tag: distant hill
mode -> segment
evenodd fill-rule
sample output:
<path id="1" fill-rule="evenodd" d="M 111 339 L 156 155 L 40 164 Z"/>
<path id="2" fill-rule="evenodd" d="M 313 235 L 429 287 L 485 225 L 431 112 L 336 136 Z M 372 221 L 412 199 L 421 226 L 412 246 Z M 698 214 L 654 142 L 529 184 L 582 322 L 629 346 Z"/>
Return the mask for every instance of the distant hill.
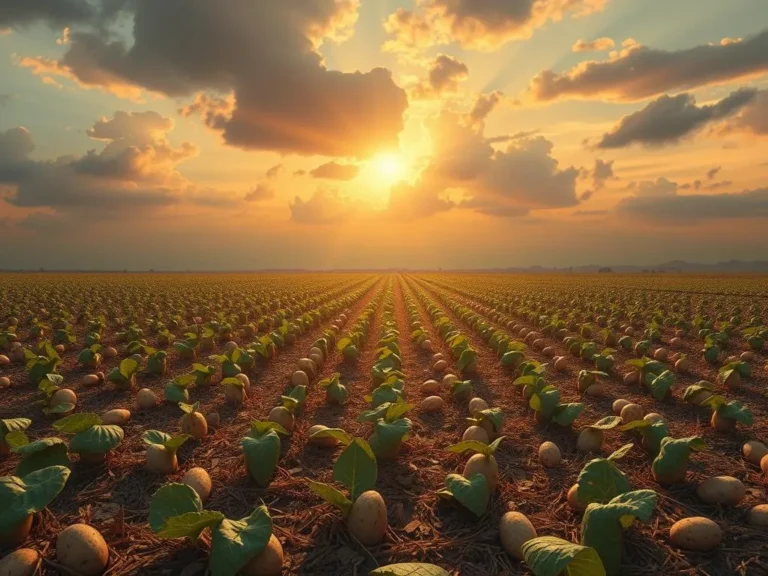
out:
<path id="1" fill-rule="evenodd" d="M 652 266 L 610 265 L 594 265 L 576 266 L 564 268 L 549 268 L 538 266 L 524 267 L 513 267 L 501 269 L 492 269 L 488 271 L 503 272 L 540 273 L 606 273 L 610 272 L 615 273 L 711 273 L 768 273 L 768 261 L 746 261 L 732 260 L 713 264 L 693 263 L 680 260 L 675 260 Z"/>

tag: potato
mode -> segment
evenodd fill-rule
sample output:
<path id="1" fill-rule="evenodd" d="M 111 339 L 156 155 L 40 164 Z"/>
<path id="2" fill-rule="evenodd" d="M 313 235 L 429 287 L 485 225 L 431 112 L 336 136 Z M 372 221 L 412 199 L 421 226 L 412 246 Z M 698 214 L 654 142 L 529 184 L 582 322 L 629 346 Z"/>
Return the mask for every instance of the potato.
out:
<path id="1" fill-rule="evenodd" d="M 88 374 L 82 377 L 82 384 L 85 386 L 94 386 L 100 383 L 99 378 L 96 374 Z"/>
<path id="2" fill-rule="evenodd" d="M 314 363 L 318 370 L 322 367 L 324 363 L 324 359 L 322 355 L 313 353 L 309 355 L 310 360 Z"/>
<path id="3" fill-rule="evenodd" d="M 420 409 L 425 412 L 430 413 L 442 411 L 444 406 L 444 402 L 442 398 L 438 396 L 429 396 L 423 400 L 420 404 Z"/>
<path id="4" fill-rule="evenodd" d="M 283 549 L 278 539 L 272 534 L 265 549 L 257 556 L 249 561 L 239 572 L 242 576 L 279 576 L 282 574 L 283 554 Z"/>
<path id="5" fill-rule="evenodd" d="M 653 355 L 654 359 L 660 362 L 666 362 L 669 356 L 669 351 L 663 347 L 656 350 Z"/>
<path id="6" fill-rule="evenodd" d="M 0 378 L 0 389 L 3 389 L 8 388 L 11 386 L 11 382 L 9 378 L 4 376 Z"/>
<path id="7" fill-rule="evenodd" d="M 697 494 L 702 501 L 709 504 L 718 504 L 732 506 L 738 505 L 744 498 L 746 494 L 746 488 L 742 482 L 736 478 L 729 476 L 710 477 L 697 487 Z"/>
<path id="8" fill-rule="evenodd" d="M 35 550 L 28 548 L 22 548 L 6 555 L 0 562 L 0 576 L 34 576 L 40 563 L 40 554 Z"/>
<path id="9" fill-rule="evenodd" d="M 0 548 L 8 547 L 9 548 L 19 545 L 27 539 L 31 530 L 33 522 L 33 515 L 30 514 L 17 524 L 6 530 L 0 532 Z"/>
<path id="10" fill-rule="evenodd" d="M 224 395 L 227 402 L 237 406 L 242 404 L 247 399 L 247 395 L 246 391 L 244 387 L 229 384 L 224 387 Z"/>
<path id="11" fill-rule="evenodd" d="M 629 403 L 622 408 L 620 414 L 621 419 L 623 424 L 626 424 L 643 419 L 643 409 L 639 404 Z"/>
<path id="12" fill-rule="evenodd" d="M 355 501 L 347 519 L 347 525 L 352 535 L 361 543 L 366 546 L 373 546 L 378 544 L 384 539 L 388 525 L 386 504 L 378 492 L 371 490 L 360 495 Z"/>
<path id="13" fill-rule="evenodd" d="M 627 405 L 631 403 L 628 400 L 624 399 L 616 399 L 612 405 L 612 409 L 615 415 L 620 416 L 622 409 Z"/>
<path id="14" fill-rule="evenodd" d="M 560 356 L 555 358 L 553 366 L 556 371 L 566 371 L 568 367 L 567 361 L 567 357 Z"/>
<path id="15" fill-rule="evenodd" d="M 138 391 L 137 397 L 137 401 L 139 408 L 145 410 L 153 408 L 159 403 L 157 397 L 153 391 L 147 388 L 144 388 Z"/>
<path id="16" fill-rule="evenodd" d="M 745 351 L 740 354 L 739 359 L 744 362 L 750 362 L 754 361 L 755 357 L 755 356 L 754 352 L 750 351 Z"/>
<path id="17" fill-rule="evenodd" d="M 448 364 L 446 360 L 439 360 L 434 364 L 433 369 L 435 373 L 441 373 L 445 371 L 448 367 Z"/>
<path id="18" fill-rule="evenodd" d="M 478 397 L 470 399 L 468 409 L 469 409 L 469 413 L 473 415 L 482 411 L 488 409 L 488 405 L 484 399 Z"/>
<path id="19" fill-rule="evenodd" d="M 458 376 L 454 374 L 447 374 L 443 377 L 442 382 L 442 386 L 446 388 L 450 388 L 453 384 L 455 382 L 459 380 Z"/>
<path id="20" fill-rule="evenodd" d="M 728 432 L 732 430 L 736 427 L 736 421 L 734 420 L 722 417 L 718 412 L 713 412 L 711 419 L 711 427 L 720 432 Z"/>
<path id="21" fill-rule="evenodd" d="M 102 420 L 105 425 L 114 425 L 123 426 L 128 423 L 131 417 L 130 411 L 125 409 L 114 409 L 106 412 L 101 416 Z"/>
<path id="22" fill-rule="evenodd" d="M 228 353 L 234 351 L 238 347 L 237 343 L 233 341 L 228 341 L 224 346 L 224 351 Z"/>
<path id="23" fill-rule="evenodd" d="M 624 385 L 629 386 L 635 386 L 639 385 L 640 381 L 640 373 L 636 371 L 628 373 L 624 375 L 623 380 Z"/>
<path id="24" fill-rule="evenodd" d="M 664 417 L 661 415 L 657 413 L 647 413 L 643 418 L 643 420 L 650 422 L 652 424 L 657 422 L 664 421 Z"/>
<path id="25" fill-rule="evenodd" d="M 578 498 L 578 484 L 574 484 L 569 490 L 567 494 L 567 503 L 569 507 L 573 510 L 578 512 L 582 512 L 586 509 L 586 505 L 583 504 Z"/>
<path id="26" fill-rule="evenodd" d="M 118 353 L 118 351 L 113 347 L 107 347 L 103 349 L 102 348 L 101 353 L 105 358 L 110 359 L 117 357 Z"/>
<path id="27" fill-rule="evenodd" d="M 422 384 L 420 388 L 421 393 L 428 395 L 433 395 L 439 392 L 440 388 L 440 383 L 433 379 L 429 379 Z"/>
<path id="28" fill-rule="evenodd" d="M 686 550 L 704 552 L 712 549 L 719 545 L 722 539 L 722 531 L 719 525 L 710 519 L 703 517 L 689 517 L 678 521 L 670 528 L 670 539 L 673 545 Z"/>
<path id="29" fill-rule="evenodd" d="M 305 386 L 309 386 L 309 378 L 306 372 L 301 370 L 297 370 L 292 374 L 291 381 L 292 386 L 297 386 L 301 385 Z"/>
<path id="30" fill-rule="evenodd" d="M 527 517 L 521 513 L 517 512 L 507 512 L 502 517 L 500 521 L 499 528 L 500 537 L 503 548 L 509 555 L 518 560 L 522 560 L 523 558 L 521 547 L 527 542 L 532 539 L 537 537 L 537 533 L 534 527 Z"/>
<path id="31" fill-rule="evenodd" d="M 433 364 L 441 360 L 445 360 L 445 356 L 441 353 L 439 352 L 432 355 L 432 362 Z"/>
<path id="32" fill-rule="evenodd" d="M 317 370 L 315 365 L 313 361 L 309 358 L 301 358 L 298 362 L 298 369 L 306 373 L 309 378 L 314 378 Z"/>
<path id="33" fill-rule="evenodd" d="M 682 374 L 686 373 L 689 369 L 690 363 L 688 358 L 681 358 L 676 360 L 674 365 L 675 371 Z"/>
<path id="34" fill-rule="evenodd" d="M 429 352 L 431 352 L 433 348 L 432 342 L 428 339 L 427 339 L 422 342 L 420 346 L 422 350 Z"/>
<path id="35" fill-rule="evenodd" d="M 74 391 L 69 389 L 63 388 L 58 390 L 51 396 L 49 406 L 54 407 L 63 404 L 71 404 L 75 406 L 77 405 L 77 396 Z"/>
<path id="36" fill-rule="evenodd" d="M 682 345 L 682 341 L 678 336 L 671 338 L 669 343 L 672 348 L 678 348 Z"/>
<path id="37" fill-rule="evenodd" d="M 204 415 L 198 412 L 183 414 L 180 424 L 182 433 L 188 434 L 197 440 L 202 440 L 206 438 L 208 434 L 208 425 Z"/>
<path id="38" fill-rule="evenodd" d="M 238 374 L 234 376 L 243 383 L 243 389 L 247 392 L 250 388 L 250 381 L 247 375 L 242 373 Z"/>
<path id="39" fill-rule="evenodd" d="M 758 527 L 768 527 L 768 504 L 761 504 L 753 507 L 747 514 L 747 525 Z"/>
<path id="40" fill-rule="evenodd" d="M 475 474 L 479 473 L 483 474 L 486 478 L 490 492 L 494 492 L 498 483 L 499 478 L 498 469 L 498 464 L 493 456 L 486 457 L 482 454 L 475 454 L 467 461 L 462 474 L 465 478 L 469 479 Z"/>
<path id="41" fill-rule="evenodd" d="M 688 398 L 688 403 L 693 404 L 691 405 L 699 406 L 713 395 L 711 391 L 705 390 L 700 390 Z"/>
<path id="42" fill-rule="evenodd" d="M 0 367 L 7 367 L 11 362 L 10 358 L 8 356 L 0 354 Z"/>
<path id="43" fill-rule="evenodd" d="M 490 442 L 489 435 L 485 429 L 479 426 L 469 426 L 465 431 L 462 437 L 462 441 L 468 441 L 472 440 L 481 442 L 487 444 Z"/>
<path id="44" fill-rule="evenodd" d="M 585 392 L 586 395 L 592 397 L 601 397 L 605 396 L 607 390 L 605 386 L 601 384 L 596 383 L 588 387 Z"/>
<path id="45" fill-rule="evenodd" d="M 64 345 L 63 344 L 59 344 L 55 346 L 54 347 L 55 351 L 60 354 L 63 354 L 65 351 L 66 350 Z"/>
<path id="46" fill-rule="evenodd" d="M 212 481 L 209 474 L 204 468 L 198 467 L 194 467 L 187 471 L 183 477 L 182 482 L 194 489 L 200 497 L 203 503 L 207 502 L 212 490 Z"/>
<path id="47" fill-rule="evenodd" d="M 543 338 L 539 338 L 533 341 L 533 348 L 539 350 L 543 350 L 545 346 L 546 342 Z"/>
<path id="48" fill-rule="evenodd" d="M 759 466 L 762 459 L 768 452 L 768 447 L 761 442 L 752 440 L 745 443 L 743 446 L 742 452 L 745 459 L 752 464 Z"/>
<path id="49" fill-rule="evenodd" d="M 546 441 L 541 444 L 538 452 L 539 460 L 542 465 L 547 468 L 554 468 L 560 465 L 562 458 L 561 452 L 557 445 L 550 441 Z"/>
<path id="50" fill-rule="evenodd" d="M 309 443 L 317 446 L 326 447 L 333 447 L 337 445 L 338 441 L 336 438 L 330 437 L 312 438 L 312 435 L 316 433 L 324 430 L 328 430 L 328 427 L 323 425 L 318 424 L 312 426 L 308 429 L 307 434 L 309 438 Z"/>
<path id="51" fill-rule="evenodd" d="M 282 406 L 277 406 L 271 410 L 267 419 L 278 424 L 285 428 L 289 433 L 293 431 L 295 423 L 294 415 L 286 408 Z"/>
<path id="52" fill-rule="evenodd" d="M 157 444 L 152 444 L 147 447 L 146 456 L 146 467 L 148 471 L 159 474 L 170 474 L 176 471 L 178 467 L 178 461 L 175 453 L 169 452 L 163 445 Z"/>
<path id="53" fill-rule="evenodd" d="M 220 423 L 220 417 L 218 412 L 211 412 L 206 415 L 205 418 L 209 428 L 215 428 L 219 427 Z"/>
<path id="54" fill-rule="evenodd" d="M 760 464 L 761 469 L 763 473 L 768 474 L 768 454 L 761 459 Z"/>
<path id="55" fill-rule="evenodd" d="M 320 347 L 314 346 L 309 350 L 308 356 L 311 360 L 311 356 L 315 354 L 320 356 L 324 359 L 325 359 L 325 355 Z"/>
<path id="56" fill-rule="evenodd" d="M 588 427 L 583 429 L 582 429 L 577 440 L 577 450 L 586 453 L 593 452 L 595 453 L 600 452 L 604 441 L 604 435 L 603 430 Z"/>
<path id="57" fill-rule="evenodd" d="M 556 354 L 556 350 L 553 346 L 548 346 L 543 349 L 542 352 L 543 355 L 548 358 L 553 358 Z"/>
<path id="58" fill-rule="evenodd" d="M 109 558 L 109 550 L 103 537 L 97 530 L 85 524 L 73 524 L 59 533 L 56 542 L 56 557 L 58 562 L 71 571 L 83 576 L 97 576 L 103 573 L 106 568 Z"/>
<path id="59" fill-rule="evenodd" d="M 137 362 L 141 366 L 144 360 L 145 359 L 141 356 L 142 355 L 137 353 L 130 356 L 130 358 Z"/>

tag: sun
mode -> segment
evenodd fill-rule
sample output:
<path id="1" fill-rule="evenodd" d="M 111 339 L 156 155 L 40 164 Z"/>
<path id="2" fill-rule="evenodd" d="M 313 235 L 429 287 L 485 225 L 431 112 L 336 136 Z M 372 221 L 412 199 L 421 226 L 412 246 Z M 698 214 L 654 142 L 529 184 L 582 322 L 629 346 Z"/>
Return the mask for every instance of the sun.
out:
<path id="1" fill-rule="evenodd" d="M 405 179 L 405 166 L 402 158 L 397 153 L 380 153 L 373 158 L 373 166 L 378 177 L 388 183 L 393 183 Z"/>

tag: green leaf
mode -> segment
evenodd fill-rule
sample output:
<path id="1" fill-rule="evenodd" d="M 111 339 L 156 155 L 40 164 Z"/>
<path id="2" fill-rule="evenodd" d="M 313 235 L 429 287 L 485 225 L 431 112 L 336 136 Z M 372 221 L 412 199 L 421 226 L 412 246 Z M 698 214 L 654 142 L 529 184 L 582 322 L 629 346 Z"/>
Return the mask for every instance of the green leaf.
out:
<path id="1" fill-rule="evenodd" d="M 391 402 L 386 402 L 379 405 L 374 409 L 365 411 L 357 418 L 357 422 L 374 422 L 378 420 L 383 419 L 386 415 L 390 407 L 395 404 Z"/>
<path id="2" fill-rule="evenodd" d="M 52 425 L 54 429 L 62 433 L 75 434 L 82 432 L 93 426 L 100 425 L 102 421 L 98 414 L 90 413 L 81 413 L 79 414 L 74 414 L 59 420 Z"/>
<path id="3" fill-rule="evenodd" d="M 3 439 L 12 451 L 16 451 L 15 449 L 30 443 L 29 439 L 23 430 L 17 430 L 12 432 L 7 433 Z"/>
<path id="4" fill-rule="evenodd" d="M 164 445 L 171 440 L 171 436 L 167 433 L 155 430 L 148 430 L 143 433 L 142 438 L 145 444 L 151 445 L 155 444 L 160 445 Z"/>
<path id="5" fill-rule="evenodd" d="M 444 497 L 449 495 L 455 499 L 479 518 L 485 513 L 490 499 L 490 492 L 485 474 L 475 473 L 468 479 L 458 474 L 450 474 L 446 477 L 445 482 L 446 489 L 438 493 Z"/>
<path id="6" fill-rule="evenodd" d="M 137 371 L 139 366 L 137 361 L 131 358 L 127 358 L 121 361 L 119 369 L 120 374 L 127 380 L 131 378 Z"/>
<path id="7" fill-rule="evenodd" d="M 115 448 L 122 442 L 124 435 L 123 429 L 119 426 L 115 425 L 96 425 L 75 435 L 72 439 L 70 445 L 70 451 L 78 453 L 105 454 Z"/>
<path id="8" fill-rule="evenodd" d="M 588 462 L 581 471 L 577 479 L 578 491 L 577 489 L 578 500 L 583 504 L 589 504 L 594 502 L 601 503 L 608 502 L 615 497 L 631 490 L 630 485 L 625 475 L 615 465 L 611 460 L 599 458 Z"/>
<path id="9" fill-rule="evenodd" d="M 245 437 L 241 439 L 241 445 L 244 452 L 247 468 L 251 476 L 257 483 L 260 487 L 266 487 L 276 470 L 279 459 L 281 447 L 281 440 L 276 432 L 271 431 L 256 438 L 250 437 Z"/>
<path id="10" fill-rule="evenodd" d="M 373 489 L 376 483 L 378 473 L 375 455 L 367 442 L 360 438 L 355 438 L 339 456 L 334 466 L 334 479 L 346 487 L 350 493 L 353 501 L 364 492 Z"/>
<path id="11" fill-rule="evenodd" d="M 50 504 L 63 489 L 70 475 L 70 470 L 63 466 L 50 466 L 31 472 L 24 477 L 12 476 L 5 476 L 0 478 L 0 508 L 2 512 L 0 516 L 0 533 L 6 533 L 12 530 L 27 517 L 40 511 Z"/>
<path id="12" fill-rule="evenodd" d="M 391 454 L 401 442 L 406 440 L 411 431 L 412 422 L 407 418 L 403 418 L 392 422 L 381 420 L 374 425 L 374 431 L 370 439 L 369 443 L 372 450 L 377 457 L 385 457 Z"/>
<path id="13" fill-rule="evenodd" d="M 649 383 L 648 381 L 648 386 L 651 391 L 653 396 L 658 400 L 663 400 L 667 395 L 671 387 L 675 382 L 675 375 L 671 372 L 667 370 L 655 377 L 651 378 Z"/>
<path id="14" fill-rule="evenodd" d="M 461 371 L 472 365 L 475 361 L 477 357 L 477 352 L 470 348 L 463 350 L 456 364 L 457 370 Z"/>
<path id="15" fill-rule="evenodd" d="M 342 429 L 338 428 L 327 428 L 329 429 L 320 430 L 312 434 L 309 438 L 334 438 L 344 445 L 349 445 L 353 440 L 352 436 Z"/>
<path id="16" fill-rule="evenodd" d="M 655 492 L 651 490 L 639 490 L 621 494 L 606 504 L 590 504 L 585 511 L 581 527 L 581 544 L 595 549 L 598 553 L 606 570 L 607 575 L 611 576 L 620 574 L 623 537 L 623 529 L 629 527 L 635 518 L 648 522 L 655 506 L 657 497 Z"/>
<path id="17" fill-rule="evenodd" d="M 179 434 L 173 436 L 163 444 L 167 452 L 172 455 L 176 453 L 179 448 L 185 443 L 193 437 L 187 434 Z"/>
<path id="18" fill-rule="evenodd" d="M 614 461 L 619 460 L 626 456 L 630 452 L 634 445 L 634 444 L 630 443 L 625 445 L 618 449 L 609 456 L 607 460 Z"/>
<path id="19" fill-rule="evenodd" d="M 601 430 L 607 430 L 612 429 L 618 426 L 621 422 L 621 418 L 618 416 L 610 416 L 603 418 L 587 428 L 591 428 Z"/>
<path id="20" fill-rule="evenodd" d="M 25 477 L 34 472 L 52 466 L 62 466 L 68 468 L 72 465 L 68 456 L 68 449 L 66 444 L 60 438 L 44 438 L 33 442 L 29 443 L 22 446 L 18 446 L 13 449 L 16 453 L 20 454 L 21 458 L 16 469 L 16 476 Z"/>
<path id="21" fill-rule="evenodd" d="M 526 563 L 535 576 L 559 576 L 563 574 L 570 576 L 607 576 L 599 555 L 595 549 L 574 544 L 555 537 L 545 536 L 531 539 L 522 546 L 522 552 Z"/>
<path id="22" fill-rule="evenodd" d="M 13 419 L 6 419 L 0 420 L 0 440 L 3 440 L 8 433 L 17 432 L 22 432 L 30 426 L 32 422 L 30 419 L 22 418 L 17 418 Z"/>
<path id="23" fill-rule="evenodd" d="M 684 479 L 691 452 L 693 450 L 702 450 L 706 447 L 703 440 L 698 437 L 690 437 L 679 439 L 667 437 L 661 440 L 659 455 L 652 461 L 652 470 L 658 481 L 665 483 L 670 483 Z"/>
<path id="24" fill-rule="evenodd" d="M 266 506 L 260 506 L 248 517 L 239 521 L 224 519 L 213 531 L 209 567 L 212 576 L 236 576 L 249 561 L 259 555 L 266 547 L 272 534 L 272 522 L 268 512 Z"/>
<path id="25" fill-rule="evenodd" d="M 491 454 L 489 446 L 482 442 L 475 440 L 470 440 L 457 443 L 446 448 L 446 451 L 457 454 L 461 454 L 469 451 L 480 454 L 487 455 Z"/>
<path id="26" fill-rule="evenodd" d="M 159 533 L 164 527 L 169 519 L 189 513 L 203 511 L 203 504 L 197 492 L 188 485 L 180 483 L 168 483 L 159 488 L 152 496 L 149 509 L 149 521 L 150 527 L 154 533 Z"/>
<path id="27" fill-rule="evenodd" d="M 312 491 L 328 503 L 340 509 L 346 517 L 351 510 L 353 505 L 353 502 L 347 498 L 344 494 L 332 486 L 327 484 L 313 481 L 309 481 L 309 486 Z"/>
<path id="28" fill-rule="evenodd" d="M 717 410 L 718 415 L 724 418 L 736 421 L 746 425 L 753 425 L 753 416 L 751 411 L 738 400 L 732 400 Z"/>
<path id="29" fill-rule="evenodd" d="M 203 511 L 199 512 L 191 512 L 169 518 L 167 520 L 160 531 L 155 534 L 161 539 L 188 538 L 194 542 L 198 539 L 202 531 L 206 528 L 213 528 L 222 522 L 225 518 L 224 513 L 213 511 Z"/>
<path id="30" fill-rule="evenodd" d="M 570 426 L 587 407 L 582 403 L 570 403 L 568 404 L 558 404 L 552 414 L 552 421 L 561 426 L 566 427 Z"/>
<path id="31" fill-rule="evenodd" d="M 182 403 L 187 403 L 189 400 L 189 394 L 186 389 L 186 388 L 178 385 L 173 381 L 167 383 L 164 392 L 164 397 L 167 402 L 179 404 Z"/>
<path id="32" fill-rule="evenodd" d="M 449 573 L 441 567 L 431 564 L 421 563 L 401 563 L 380 567 L 370 572 L 368 576 L 449 576 Z"/>
<path id="33" fill-rule="evenodd" d="M 395 403 L 390 405 L 387 409 L 384 418 L 388 422 L 393 422 L 399 419 L 416 406 L 408 403 L 401 399 L 400 399 Z"/>
<path id="34" fill-rule="evenodd" d="M 47 415 L 54 414 L 64 414 L 72 412 L 75 408 L 75 405 L 70 403 L 62 403 L 50 408 L 42 408 L 43 413 Z"/>
<path id="35" fill-rule="evenodd" d="M 258 438 L 274 430 L 277 434 L 290 435 L 288 431 L 283 427 L 275 422 L 254 420 L 251 423 L 249 434 L 250 438 Z"/>

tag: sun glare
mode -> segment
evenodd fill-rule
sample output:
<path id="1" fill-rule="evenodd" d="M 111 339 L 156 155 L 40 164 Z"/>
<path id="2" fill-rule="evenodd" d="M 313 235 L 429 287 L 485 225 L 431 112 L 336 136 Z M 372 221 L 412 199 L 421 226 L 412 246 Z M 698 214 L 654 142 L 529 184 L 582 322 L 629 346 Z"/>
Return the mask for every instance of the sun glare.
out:
<path id="1" fill-rule="evenodd" d="M 385 180 L 389 183 L 393 183 L 401 180 L 405 178 L 405 167 L 402 158 L 396 154 L 392 153 L 381 153 L 375 157 L 373 161 L 378 177 Z"/>

